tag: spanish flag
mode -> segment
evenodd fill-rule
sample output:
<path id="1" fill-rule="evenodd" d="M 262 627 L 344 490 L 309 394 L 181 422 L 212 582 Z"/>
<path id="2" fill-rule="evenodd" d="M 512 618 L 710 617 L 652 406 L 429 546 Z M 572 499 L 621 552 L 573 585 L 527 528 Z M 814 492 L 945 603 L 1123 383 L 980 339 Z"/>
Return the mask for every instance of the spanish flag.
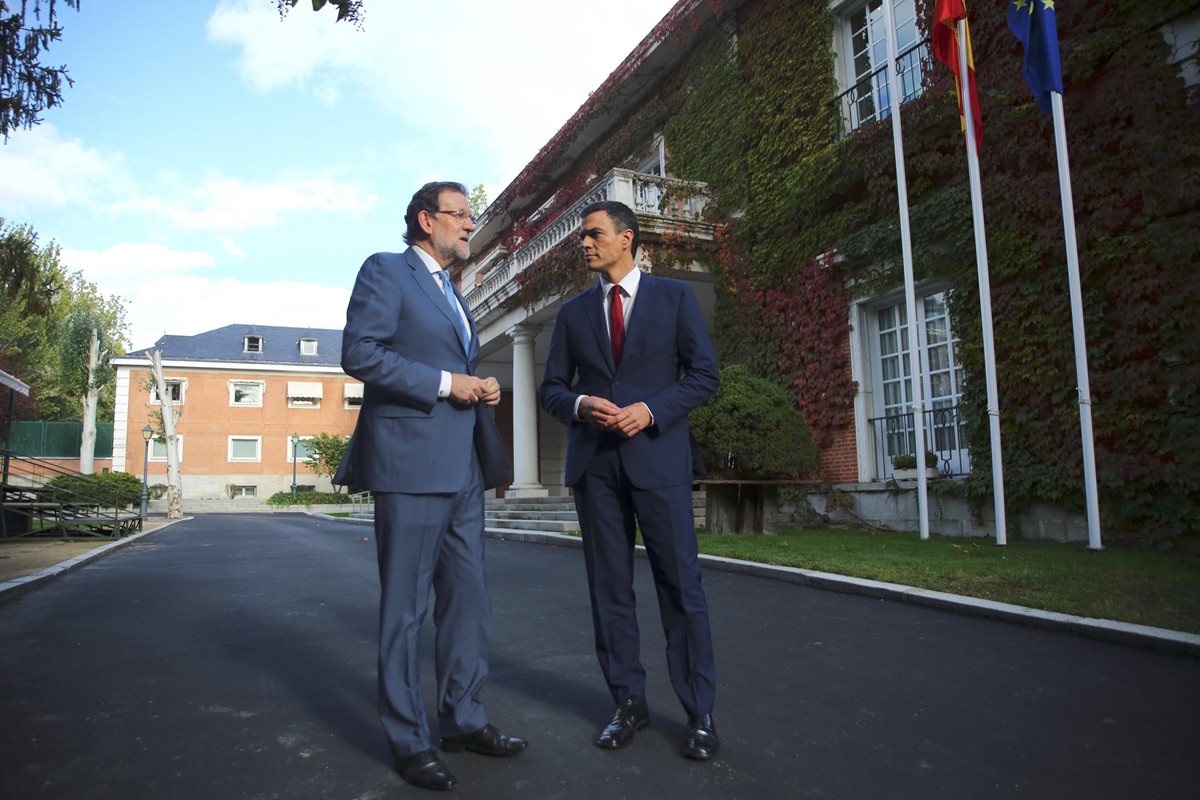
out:
<path id="1" fill-rule="evenodd" d="M 966 46 L 968 74 L 968 85 L 974 125 L 976 149 L 982 144 L 982 125 L 981 112 L 975 78 L 975 70 L 965 3 L 961 0 L 937 0 L 934 11 L 933 48 L 935 57 L 949 68 L 955 74 L 961 120 L 962 118 L 962 77 L 959 72 L 957 21 L 963 20 L 966 37 Z M 961 123 L 965 130 L 965 118 Z"/>

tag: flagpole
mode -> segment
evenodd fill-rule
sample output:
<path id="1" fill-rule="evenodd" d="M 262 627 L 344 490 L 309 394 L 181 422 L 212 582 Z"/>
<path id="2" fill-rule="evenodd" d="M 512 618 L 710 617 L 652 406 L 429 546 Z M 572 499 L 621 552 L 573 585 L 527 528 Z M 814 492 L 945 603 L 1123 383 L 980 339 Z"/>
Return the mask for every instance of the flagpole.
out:
<path id="1" fill-rule="evenodd" d="M 892 124 L 899 205 L 906 308 L 907 312 L 912 389 L 917 477 L 919 532 L 921 541 L 929 539 L 928 492 L 925 460 L 924 409 L 922 388 L 923 358 L 916 307 L 910 224 L 900 116 L 899 82 L 897 78 L 897 49 L 892 0 L 884 0 L 888 62 L 888 83 L 889 105 Z"/>
<path id="2" fill-rule="evenodd" d="M 957 41 L 962 109 L 964 122 L 971 197 L 982 323 L 988 415 L 991 448 L 996 544 L 1004 547 L 1007 543 L 998 395 L 989 274 L 980 177 L 968 67 L 966 21 L 960 18 L 957 22 Z"/>
<path id="3" fill-rule="evenodd" d="M 1092 423 L 1089 378 L 1076 233 L 1062 96 L 1058 91 L 1051 91 L 1051 98 L 1067 259 L 1081 431 L 1083 463 L 1088 527 L 1089 549 L 1096 550 L 1102 549 Z"/>

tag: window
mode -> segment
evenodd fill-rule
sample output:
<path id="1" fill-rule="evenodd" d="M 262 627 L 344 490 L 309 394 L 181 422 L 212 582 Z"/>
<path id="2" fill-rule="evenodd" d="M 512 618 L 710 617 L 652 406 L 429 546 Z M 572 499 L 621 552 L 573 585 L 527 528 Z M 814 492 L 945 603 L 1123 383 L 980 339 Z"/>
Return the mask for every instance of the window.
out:
<path id="1" fill-rule="evenodd" d="M 363 401 L 363 384 L 358 383 L 354 384 L 343 384 L 344 404 L 344 409 L 356 409 L 361 408 Z"/>
<path id="2" fill-rule="evenodd" d="M 307 462 L 312 460 L 312 453 L 308 450 L 307 441 L 313 436 L 301 436 L 299 441 L 295 442 L 295 461 L 300 463 Z M 293 443 L 290 436 L 286 440 L 286 459 L 288 463 L 292 463 L 293 459 Z"/>
<path id="3" fill-rule="evenodd" d="M 317 339 L 305 338 L 300 340 L 300 354 L 304 356 L 316 356 L 318 353 L 318 344 Z"/>
<path id="4" fill-rule="evenodd" d="M 150 440 L 149 455 L 149 462 L 163 462 L 167 461 L 167 452 L 165 440 L 158 438 L 154 438 Z M 183 463 L 184 451 L 184 436 L 176 434 L 178 452 L 180 463 Z"/>
<path id="5" fill-rule="evenodd" d="M 229 381 L 230 395 L 230 405 L 235 406 L 261 407 L 263 403 L 264 382 L 260 381 Z"/>
<path id="6" fill-rule="evenodd" d="M 323 384 L 319 382 L 307 382 L 289 381 L 287 387 L 288 406 L 295 408 L 319 408 L 323 394 Z"/>
<path id="7" fill-rule="evenodd" d="M 244 352 L 249 353 L 259 353 L 263 351 L 263 341 L 262 337 L 255 335 L 248 335 L 244 337 Z"/>
<path id="8" fill-rule="evenodd" d="M 837 47 L 841 60 L 840 67 L 846 89 L 839 98 L 844 130 L 851 131 L 866 123 L 887 118 L 890 106 L 888 89 L 886 25 L 882 0 L 869 0 L 864 4 L 847 6 L 840 19 Z M 914 0 L 895 0 L 894 7 L 901 104 L 921 95 L 923 77 L 930 69 L 928 41 L 919 39 Z"/>
<path id="9" fill-rule="evenodd" d="M 926 375 L 922 385 L 926 447 L 938 455 L 938 467 L 957 475 L 969 471 L 969 457 L 962 436 L 962 422 L 958 410 L 964 371 L 956 358 L 955 349 L 958 343 L 952 332 L 944 293 L 939 292 L 917 298 L 917 308 L 925 323 L 920 333 L 924 350 Z M 876 394 L 876 440 L 881 452 L 877 454 L 881 478 L 891 474 L 890 457 L 895 454 L 916 452 L 916 441 L 912 402 L 912 368 L 906 305 L 902 302 L 877 309 L 874 313 L 873 347 Z"/>
<path id="10" fill-rule="evenodd" d="M 250 497 L 252 498 L 257 496 L 257 486 L 253 485 L 231 485 L 228 489 L 229 493 L 232 498 L 245 497 Z"/>
<path id="11" fill-rule="evenodd" d="M 228 441 L 228 462 L 261 462 L 260 452 L 261 448 L 261 436 L 229 436 Z"/>
<path id="12" fill-rule="evenodd" d="M 183 404 L 186 387 L 186 379 L 169 379 L 165 379 L 167 390 L 172 405 Z M 161 405 L 161 400 L 156 383 L 152 378 L 149 386 L 150 402 L 153 405 Z"/>

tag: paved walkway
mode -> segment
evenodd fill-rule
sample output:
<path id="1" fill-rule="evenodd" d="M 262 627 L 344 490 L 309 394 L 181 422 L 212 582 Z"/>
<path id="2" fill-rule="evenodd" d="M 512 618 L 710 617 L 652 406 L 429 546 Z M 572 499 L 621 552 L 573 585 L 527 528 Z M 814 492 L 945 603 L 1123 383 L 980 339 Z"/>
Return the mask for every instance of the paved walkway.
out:
<path id="1" fill-rule="evenodd" d="M 690 798 L 1191 798 L 1200 777 L 1194 756 L 1195 721 L 1200 715 L 1200 660 L 886 600 L 831 592 L 745 574 L 706 572 L 718 660 L 718 720 L 725 747 L 716 763 L 693 763 L 680 756 L 683 716 L 669 688 L 648 566 L 638 561 L 638 585 L 653 725 L 627 750 L 605 753 L 590 740 L 612 709 L 593 657 L 581 551 L 577 549 L 508 541 L 488 542 L 496 642 L 485 700 L 499 728 L 531 739 L 531 750 L 514 760 L 451 753 L 446 761 L 460 778 L 459 798 Z M 299 515 L 206 516 L 169 526 L 0 605 L 0 798 L 365 799 L 435 796 L 407 786 L 392 774 L 374 708 L 376 574 L 370 528 Z M 427 697 L 432 696 L 432 672 L 426 656 Z"/>

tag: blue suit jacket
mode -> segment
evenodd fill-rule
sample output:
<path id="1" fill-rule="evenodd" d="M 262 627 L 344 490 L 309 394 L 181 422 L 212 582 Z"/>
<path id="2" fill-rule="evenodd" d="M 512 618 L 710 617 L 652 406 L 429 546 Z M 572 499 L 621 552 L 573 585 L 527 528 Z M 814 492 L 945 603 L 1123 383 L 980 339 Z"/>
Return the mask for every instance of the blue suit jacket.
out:
<path id="1" fill-rule="evenodd" d="M 473 436 L 477 419 L 476 409 L 437 399 L 441 371 L 473 374 L 479 355 L 475 324 L 460 295 L 459 299 L 473 334 L 469 353 L 464 350 L 456 322 L 438 280 L 434 278 L 412 247 L 402 253 L 377 253 L 366 260 L 360 269 L 348 307 L 341 362 L 345 372 L 365 383 L 363 402 L 353 438 L 334 482 L 378 492 L 432 493 L 455 492 L 465 485 L 473 467 Z"/>
<path id="2" fill-rule="evenodd" d="M 692 482 L 694 469 L 688 413 L 708 400 L 720 384 L 716 357 L 695 294 L 685 282 L 644 274 L 640 279 L 637 296 L 628 322 L 621 366 L 615 368 L 603 310 L 603 297 L 600 283 L 562 305 L 554 329 L 540 395 L 544 409 L 569 427 L 564 483 L 571 487 L 579 481 L 600 440 L 601 431 L 574 418 L 575 399 L 581 394 L 603 397 L 622 407 L 639 401 L 648 404 L 655 424 L 619 445 L 622 462 L 631 481 L 638 489 L 652 489 Z"/>

